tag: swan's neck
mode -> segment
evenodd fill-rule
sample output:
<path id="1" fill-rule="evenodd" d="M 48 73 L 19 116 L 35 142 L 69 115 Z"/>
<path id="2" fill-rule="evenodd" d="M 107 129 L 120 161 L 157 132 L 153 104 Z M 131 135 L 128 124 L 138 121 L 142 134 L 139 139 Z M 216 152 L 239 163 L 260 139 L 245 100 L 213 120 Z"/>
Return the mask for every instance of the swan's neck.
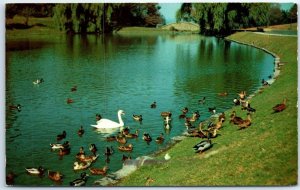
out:
<path id="1" fill-rule="evenodd" d="M 121 113 L 119 113 L 118 116 L 120 126 L 122 126 L 123 128 L 124 124 L 124 123 L 121 116 Z"/>

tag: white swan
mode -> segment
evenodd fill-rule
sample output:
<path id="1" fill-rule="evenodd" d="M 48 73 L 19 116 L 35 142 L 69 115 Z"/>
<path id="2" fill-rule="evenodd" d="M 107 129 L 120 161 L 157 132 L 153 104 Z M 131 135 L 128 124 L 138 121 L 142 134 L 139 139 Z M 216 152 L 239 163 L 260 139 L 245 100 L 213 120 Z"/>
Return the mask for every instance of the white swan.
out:
<path id="1" fill-rule="evenodd" d="M 96 128 L 99 129 L 115 129 L 121 127 L 125 126 L 124 125 L 124 123 L 121 117 L 121 115 L 124 115 L 125 114 L 123 110 L 119 110 L 117 114 L 118 114 L 119 123 L 115 122 L 116 121 L 112 121 L 108 119 L 99 119 L 101 120 L 97 121 L 97 124 L 95 125 L 91 125 L 91 126 Z"/>

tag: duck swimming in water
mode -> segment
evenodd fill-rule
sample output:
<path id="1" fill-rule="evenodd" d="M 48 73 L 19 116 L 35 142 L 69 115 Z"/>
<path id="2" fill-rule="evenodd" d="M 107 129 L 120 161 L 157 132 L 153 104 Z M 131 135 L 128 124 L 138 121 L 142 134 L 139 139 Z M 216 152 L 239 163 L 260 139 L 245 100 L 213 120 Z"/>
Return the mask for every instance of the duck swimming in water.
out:
<path id="1" fill-rule="evenodd" d="M 156 102 L 154 101 L 150 106 L 150 108 L 154 109 L 155 107 L 156 109 Z"/>
<path id="2" fill-rule="evenodd" d="M 48 170 L 48 176 L 51 180 L 56 181 L 61 181 L 63 176 L 60 172 L 56 171 L 52 171 Z"/>
<path id="3" fill-rule="evenodd" d="M 37 168 L 25 168 L 25 169 L 29 174 L 34 175 L 40 175 L 40 176 L 44 174 L 44 168 L 40 166 Z"/>
<path id="4" fill-rule="evenodd" d="M 59 141 L 65 138 L 66 138 L 66 131 L 63 131 L 62 134 L 57 135 L 57 141 Z"/>
<path id="5" fill-rule="evenodd" d="M 109 168 L 107 167 L 109 166 L 105 166 L 102 168 L 91 168 L 89 169 L 91 173 L 91 174 L 96 175 L 101 175 L 105 176 L 106 175 Z"/>

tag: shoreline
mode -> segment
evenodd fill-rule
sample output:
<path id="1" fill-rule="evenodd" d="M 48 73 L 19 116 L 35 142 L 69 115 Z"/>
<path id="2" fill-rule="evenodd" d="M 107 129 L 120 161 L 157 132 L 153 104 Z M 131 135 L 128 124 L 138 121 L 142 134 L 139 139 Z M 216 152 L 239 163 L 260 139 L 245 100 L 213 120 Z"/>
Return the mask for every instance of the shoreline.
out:
<path id="1" fill-rule="evenodd" d="M 174 147 L 174 146 L 182 141 L 188 137 L 184 135 L 187 133 L 185 132 L 184 131 L 181 135 L 175 136 L 172 138 L 164 148 L 156 151 L 148 155 L 140 156 L 135 159 L 131 160 L 126 163 L 126 161 L 124 162 L 123 167 L 115 172 L 112 173 L 107 176 L 95 181 L 94 182 L 95 185 L 104 186 L 112 186 L 117 184 L 125 177 L 129 176 L 129 175 L 137 170 L 145 164 L 145 162 L 149 161 L 150 159 L 150 165 L 159 164 L 163 161 L 167 162 L 167 160 L 162 160 L 157 158 L 163 154 L 168 153 L 166 152 Z M 264 51 L 269 54 L 273 56 L 274 60 L 274 70 L 273 75 L 271 79 L 267 80 L 267 82 L 271 85 L 275 82 L 280 73 L 279 65 L 280 61 L 280 57 L 275 53 L 268 50 L 264 48 L 262 48 L 253 44 L 246 43 L 231 39 L 224 38 L 225 41 L 228 41 L 236 43 L 253 47 Z M 252 94 L 248 95 L 247 100 L 251 99 L 259 93 L 261 89 L 266 87 L 261 86 L 263 87 L 260 87 L 254 92 Z M 221 113 L 213 115 L 212 116 L 204 120 L 203 122 L 205 122 L 213 117 L 216 117 Z M 226 112 L 233 109 L 234 107 L 234 106 L 225 111 Z M 210 153 L 214 155 L 214 152 Z"/>

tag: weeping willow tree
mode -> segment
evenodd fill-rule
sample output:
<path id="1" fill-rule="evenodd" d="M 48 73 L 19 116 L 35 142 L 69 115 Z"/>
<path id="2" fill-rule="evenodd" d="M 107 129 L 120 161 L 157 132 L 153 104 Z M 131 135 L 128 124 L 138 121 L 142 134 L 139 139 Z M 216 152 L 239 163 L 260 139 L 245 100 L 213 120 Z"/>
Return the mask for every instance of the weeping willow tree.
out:
<path id="1" fill-rule="evenodd" d="M 182 7 L 180 8 L 181 12 L 178 16 L 189 14 L 195 21 L 199 23 L 200 27 L 200 33 L 207 35 L 225 35 L 231 33 L 232 30 L 237 29 L 244 27 L 255 27 L 268 25 L 269 21 L 269 12 L 271 4 L 269 3 L 193 3 L 191 9 L 187 9 L 188 11 Z"/>

